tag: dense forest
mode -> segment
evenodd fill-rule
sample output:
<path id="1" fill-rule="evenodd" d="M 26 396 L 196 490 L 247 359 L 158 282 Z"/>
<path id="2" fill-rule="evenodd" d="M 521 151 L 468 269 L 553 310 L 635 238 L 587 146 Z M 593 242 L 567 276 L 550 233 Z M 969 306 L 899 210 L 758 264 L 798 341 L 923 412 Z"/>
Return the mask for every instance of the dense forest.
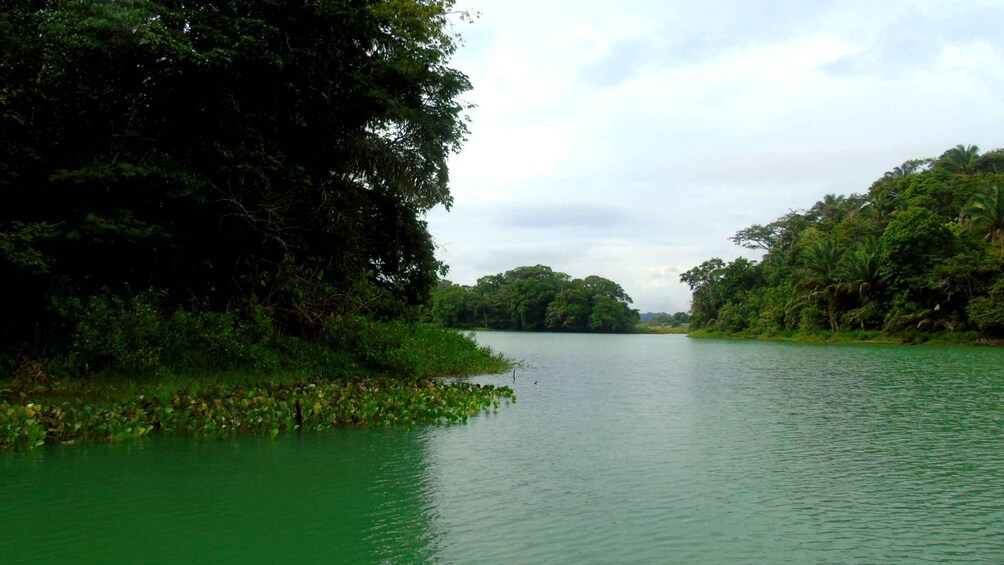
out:
<path id="1" fill-rule="evenodd" d="M 0 12 L 0 273 L 7 298 L 0 324 L 0 354 L 36 357 L 95 346 L 86 342 L 88 327 L 100 322 L 108 329 L 151 309 L 168 318 L 180 308 L 198 319 L 187 326 L 227 326 L 264 317 L 284 334 L 315 337 L 340 314 L 396 317 L 417 311 L 441 274 L 422 213 L 436 205 L 451 205 L 447 158 L 466 138 L 463 93 L 471 88 L 466 76 L 447 65 L 456 45 L 450 22 L 453 1 L 195 2 L 132 0 L 122 2 L 14 2 Z M 201 313 L 226 313 L 230 318 L 207 318 Z M 91 337 L 102 338 L 104 330 L 91 328 Z"/>
<path id="2" fill-rule="evenodd" d="M 740 258 L 728 263 L 714 257 L 680 276 L 693 292 L 691 328 L 735 334 L 768 336 L 791 332 L 881 331 L 886 333 L 977 331 L 985 335 L 1004 335 L 1004 149 L 980 153 L 978 147 L 958 145 L 934 159 L 910 160 L 888 172 L 871 185 L 866 194 L 828 195 L 807 210 L 792 211 L 769 224 L 749 226 L 730 238 L 738 245 L 765 252 L 761 262 Z"/>
<path id="3" fill-rule="evenodd" d="M 453 0 L 325 0 L 313 2 L 126 0 L 112 2 L 58 1 L 5 2 L 0 21 L 0 268 L 6 296 L 0 321 L 0 448 L 32 448 L 48 443 L 130 439 L 155 430 L 220 436 L 376 424 L 460 421 L 514 397 L 510 388 L 432 380 L 436 377 L 504 371 L 510 363 L 461 334 L 420 324 L 417 317 L 442 271 L 423 214 L 435 205 L 451 206 L 447 157 L 465 141 L 467 76 L 448 66 L 457 40 L 452 24 L 468 16 L 453 10 Z"/>
<path id="4" fill-rule="evenodd" d="M 530 331 L 555 331 L 621 333 L 632 331 L 639 321 L 638 311 L 630 307 L 632 300 L 618 283 L 596 276 L 589 276 L 584 279 L 576 279 L 543 265 L 521 267 L 501 273 L 480 278 L 473 287 L 461 286 L 443 280 L 432 294 L 427 314 L 430 321 L 448 327 L 468 328 L 473 327 Z"/>

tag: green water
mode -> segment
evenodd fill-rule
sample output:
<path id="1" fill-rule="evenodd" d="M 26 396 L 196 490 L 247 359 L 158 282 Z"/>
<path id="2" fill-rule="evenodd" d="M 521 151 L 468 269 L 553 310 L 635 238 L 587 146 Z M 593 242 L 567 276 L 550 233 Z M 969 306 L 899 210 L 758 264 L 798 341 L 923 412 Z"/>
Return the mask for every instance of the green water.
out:
<path id="1" fill-rule="evenodd" d="M 346 429 L 331 433 L 215 441 L 160 436 L 132 444 L 92 445 L 0 454 L 0 563 L 416 563 L 700 563 L 746 562 L 761 563 L 959 562 L 1004 563 L 1004 349 L 805 345 L 761 342 L 694 340 L 674 335 L 607 336 L 482 333 L 477 339 L 529 364 L 516 372 L 518 403 L 458 426 L 387 430 Z M 512 385 L 512 374 L 479 378 L 483 382 Z"/>

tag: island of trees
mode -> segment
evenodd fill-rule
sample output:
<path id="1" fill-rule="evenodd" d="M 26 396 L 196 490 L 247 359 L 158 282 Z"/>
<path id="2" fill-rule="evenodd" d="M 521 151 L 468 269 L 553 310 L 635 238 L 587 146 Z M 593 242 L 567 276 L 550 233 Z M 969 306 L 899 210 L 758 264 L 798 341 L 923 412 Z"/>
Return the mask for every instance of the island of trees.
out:
<path id="1" fill-rule="evenodd" d="M 446 327 L 463 328 L 483 328 L 526 331 L 549 331 L 622 333 L 634 331 L 639 321 L 638 311 L 630 307 L 632 300 L 619 284 L 598 276 L 576 279 L 543 265 L 519 267 L 505 272 L 480 278 L 474 286 L 461 286 L 443 280 L 432 294 L 428 314 L 430 321 Z"/>
<path id="2" fill-rule="evenodd" d="M 453 1 L 191 2 L 125 0 L 113 2 L 7 2 L 0 15 L 0 272 L 5 297 L 0 324 L 0 448 L 79 439 L 133 437 L 154 429 L 218 433 L 324 427 L 337 424 L 462 418 L 512 392 L 416 381 L 436 375 L 503 370 L 508 364 L 458 334 L 419 325 L 416 317 L 442 271 L 422 214 L 433 206 L 451 204 L 447 158 L 466 136 L 464 93 L 471 88 L 467 77 L 448 65 L 455 48 Z M 215 386 L 219 374 L 250 388 Z M 351 380 L 362 375 L 375 380 L 359 388 Z M 160 388 L 135 388 L 136 383 L 156 383 Z"/>
<path id="3" fill-rule="evenodd" d="M 896 335 L 938 332 L 961 333 L 975 340 L 978 335 L 1004 335 L 1004 150 L 981 153 L 977 147 L 958 145 L 935 159 L 910 160 L 894 168 L 872 184 L 866 194 L 828 195 L 807 210 L 792 211 L 766 225 L 753 225 L 736 233 L 730 240 L 741 246 L 765 252 L 762 261 L 710 259 L 680 276 L 693 292 L 691 329 L 749 336 L 781 336 L 801 333 L 876 332 Z"/>

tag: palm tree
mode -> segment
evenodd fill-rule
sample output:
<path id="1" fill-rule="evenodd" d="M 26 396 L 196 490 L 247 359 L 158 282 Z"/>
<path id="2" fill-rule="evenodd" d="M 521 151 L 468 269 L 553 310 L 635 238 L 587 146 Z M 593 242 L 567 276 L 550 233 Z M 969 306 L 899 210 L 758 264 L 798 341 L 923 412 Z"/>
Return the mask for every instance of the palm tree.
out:
<path id="1" fill-rule="evenodd" d="M 992 243 L 1004 235 L 1004 191 L 995 185 L 988 193 L 975 195 L 966 212 L 970 218 L 971 225 L 985 234 L 983 239 L 988 239 Z"/>
<path id="2" fill-rule="evenodd" d="M 827 305 L 827 313 L 831 331 L 835 333 L 840 329 L 836 316 L 838 307 L 839 294 L 843 288 L 843 283 L 840 268 L 843 251 L 831 237 L 811 245 L 805 253 L 804 274 L 802 286 L 810 291 L 810 297 L 816 297 L 823 298 Z"/>
<path id="3" fill-rule="evenodd" d="M 865 205 L 865 209 L 870 210 L 879 222 L 884 224 L 888 220 L 890 215 L 896 210 L 898 195 L 895 191 L 887 191 L 885 192 L 877 192 L 871 196 Z"/>
<path id="4" fill-rule="evenodd" d="M 881 273 L 881 254 L 877 242 L 869 237 L 863 244 L 844 256 L 843 267 L 843 279 L 842 288 L 855 293 L 862 299 L 883 282 L 884 278 Z"/>
<path id="5" fill-rule="evenodd" d="M 964 146 L 960 144 L 947 151 L 939 158 L 938 163 L 944 168 L 955 173 L 968 174 L 974 172 L 974 162 L 979 155 L 979 148 L 974 145 Z"/>
<path id="6" fill-rule="evenodd" d="M 846 214 L 846 197 L 841 195 L 827 194 L 822 201 L 817 202 L 810 211 L 816 214 L 822 221 L 836 224 L 843 219 Z"/>
<path id="7" fill-rule="evenodd" d="M 884 174 L 884 178 L 895 180 L 904 178 L 920 171 L 931 164 L 931 159 L 915 159 L 904 162 L 902 165 L 896 167 L 891 171 L 889 171 Z"/>
<path id="8" fill-rule="evenodd" d="M 877 241 L 870 237 L 852 251 L 845 254 L 842 265 L 844 279 L 841 285 L 841 289 L 850 293 L 856 294 L 861 306 L 848 312 L 848 319 L 859 323 L 863 331 L 868 323 L 878 314 L 878 305 L 868 299 L 874 291 L 884 285 L 889 276 L 882 273 L 881 249 Z"/>

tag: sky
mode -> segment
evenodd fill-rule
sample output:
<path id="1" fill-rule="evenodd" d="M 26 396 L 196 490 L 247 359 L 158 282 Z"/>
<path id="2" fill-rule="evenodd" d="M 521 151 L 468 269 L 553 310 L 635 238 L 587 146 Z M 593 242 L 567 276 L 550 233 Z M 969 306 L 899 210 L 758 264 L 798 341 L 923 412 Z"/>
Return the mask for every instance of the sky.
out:
<path id="1" fill-rule="evenodd" d="M 728 238 L 746 226 L 769 223 L 790 210 L 808 208 L 827 194 L 865 193 L 873 181 L 908 159 L 935 157 L 957 144 L 978 145 L 984 152 L 1004 145 L 1004 2 L 802 1 L 459 0 L 455 8 L 479 13 L 474 23 L 454 23 L 463 39 L 451 65 L 468 75 L 474 88 L 462 100 L 471 104 L 469 137 L 462 151 L 449 159 L 453 207 L 432 209 L 427 216 L 439 259 L 449 265 L 449 281 L 471 285 L 480 277 L 525 265 L 543 264 L 577 278 L 598 275 L 621 283 L 640 311 L 688 311 L 691 294 L 678 275 L 712 257 L 759 259 L 759 253 L 735 246 Z"/>

